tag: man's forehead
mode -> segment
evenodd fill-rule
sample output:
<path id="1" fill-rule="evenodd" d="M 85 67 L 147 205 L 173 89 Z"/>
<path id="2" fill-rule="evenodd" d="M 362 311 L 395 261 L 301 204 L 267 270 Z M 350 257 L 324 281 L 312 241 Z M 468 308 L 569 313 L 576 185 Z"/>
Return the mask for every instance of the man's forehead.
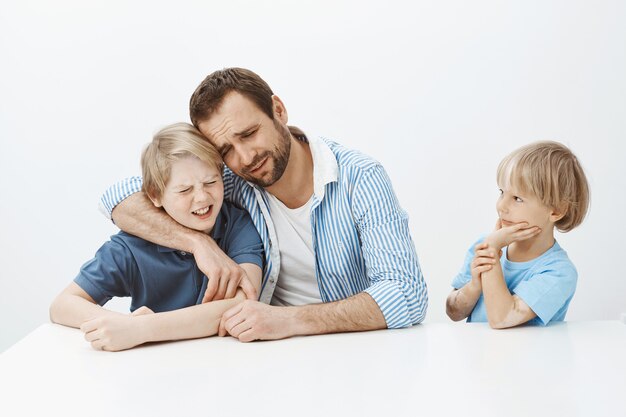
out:
<path id="1" fill-rule="evenodd" d="M 219 136 L 232 135 L 240 132 L 246 129 L 258 116 L 258 110 L 254 104 L 247 98 L 237 93 L 230 93 L 224 99 L 218 108 L 205 120 L 199 123 L 199 127 L 203 134 L 212 140 L 219 139 Z"/>

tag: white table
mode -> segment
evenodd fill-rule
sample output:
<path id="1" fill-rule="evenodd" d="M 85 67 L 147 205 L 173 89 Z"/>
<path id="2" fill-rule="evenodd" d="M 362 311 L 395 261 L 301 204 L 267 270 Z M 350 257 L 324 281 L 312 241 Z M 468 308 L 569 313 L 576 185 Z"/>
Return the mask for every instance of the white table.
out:
<path id="1" fill-rule="evenodd" d="M 547 328 L 527 327 L 499 331 L 489 329 L 486 324 L 431 323 L 400 330 L 304 337 L 272 342 L 241 343 L 229 337 L 154 344 L 116 353 L 94 351 L 83 339 L 80 331 L 50 324 L 44 324 L 0 356 L 0 411 L 2 415 L 125 416 L 298 416 L 302 415 L 415 416 L 626 416 L 626 325 L 616 321 L 560 323 Z"/>

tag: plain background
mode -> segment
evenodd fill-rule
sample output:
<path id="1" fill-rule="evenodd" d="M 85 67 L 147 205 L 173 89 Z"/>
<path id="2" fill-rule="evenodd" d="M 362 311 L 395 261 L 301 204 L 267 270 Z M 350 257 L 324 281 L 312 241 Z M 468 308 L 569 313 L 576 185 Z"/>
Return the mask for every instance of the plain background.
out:
<path id="1" fill-rule="evenodd" d="M 626 281 L 620 267 L 623 251 L 626 178 L 621 167 L 626 151 L 626 3 L 619 1 L 413 1 L 409 2 L 273 1 L 170 2 L 144 1 L 1 1 L 0 5 L 0 352 L 46 320 L 49 303 L 116 228 L 97 211 L 98 199 L 107 186 L 126 176 L 139 174 L 139 152 L 161 126 L 188 119 L 188 96 L 208 73 L 227 66 L 243 66 L 258 72 L 285 102 L 292 124 L 358 149 L 384 163 L 402 205 L 409 212 L 411 230 L 429 290 L 430 304 L 427 321 L 446 321 L 444 301 L 469 245 L 495 223 L 495 170 L 500 159 L 514 148 L 535 140 L 554 139 L 569 145 L 585 167 L 592 190 L 592 207 L 583 226 L 557 238 L 579 269 L 578 289 L 569 310 L 568 320 L 617 319 L 626 309 Z"/>

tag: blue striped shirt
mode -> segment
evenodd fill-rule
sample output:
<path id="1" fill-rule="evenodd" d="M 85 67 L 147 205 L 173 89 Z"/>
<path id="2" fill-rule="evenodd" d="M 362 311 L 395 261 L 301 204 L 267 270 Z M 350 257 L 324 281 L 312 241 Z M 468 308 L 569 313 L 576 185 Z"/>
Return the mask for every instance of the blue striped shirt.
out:
<path id="1" fill-rule="evenodd" d="M 334 178 L 324 184 L 315 184 L 311 216 L 316 275 L 322 301 L 327 302 L 340 300 L 365 291 L 375 300 L 383 314 L 388 328 L 408 327 L 424 320 L 428 303 L 427 289 L 408 227 L 408 216 L 400 206 L 387 175 L 381 164 L 371 158 L 326 139 L 311 138 L 310 145 L 312 153 L 326 158 L 325 163 L 336 165 Z M 248 211 L 262 239 L 265 252 L 265 267 L 259 300 L 269 304 L 277 281 L 280 267 L 280 256 L 265 190 L 244 180 L 225 167 L 224 174 L 224 198 Z M 130 195 L 141 190 L 141 177 L 131 177 L 111 186 L 101 198 L 101 209 L 110 218 L 114 207 Z"/>

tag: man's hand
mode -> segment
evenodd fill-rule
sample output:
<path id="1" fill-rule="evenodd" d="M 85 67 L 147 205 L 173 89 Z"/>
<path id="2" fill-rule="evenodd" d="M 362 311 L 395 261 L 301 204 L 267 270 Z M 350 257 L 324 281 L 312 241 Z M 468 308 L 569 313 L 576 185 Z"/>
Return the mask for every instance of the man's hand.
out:
<path id="1" fill-rule="evenodd" d="M 272 340 L 281 339 L 293 336 L 297 334 L 296 327 L 297 322 L 294 314 L 295 310 L 293 307 L 282 307 L 270 306 L 257 301 L 253 301 L 247 300 L 225 312 L 221 319 L 218 332 L 219 336 L 223 336 L 229 334 L 243 342 L 247 342 L 255 340 Z"/>
<path id="2" fill-rule="evenodd" d="M 142 307 L 129 315 L 121 314 L 109 315 L 86 321 L 80 326 L 80 330 L 85 334 L 85 340 L 91 343 L 93 349 L 108 351 L 118 351 L 132 348 L 146 342 L 148 340 L 145 334 L 145 327 L 139 323 L 139 316 L 153 313 L 148 307 Z"/>
<path id="3" fill-rule="evenodd" d="M 257 291 L 248 278 L 244 270 L 224 253 L 213 241 L 203 240 L 194 248 L 193 254 L 199 269 L 208 277 L 208 283 L 202 303 L 232 298 L 234 297 L 238 288 L 242 289 L 247 299 L 253 300 L 257 300 Z"/>
<path id="4" fill-rule="evenodd" d="M 529 227 L 528 223 L 524 222 L 511 225 L 503 228 L 500 220 L 498 220 L 496 224 L 496 229 L 485 239 L 484 243 L 486 243 L 493 248 L 498 251 L 514 242 L 521 241 L 531 238 L 537 235 L 541 232 L 540 228 L 536 226 Z"/>

